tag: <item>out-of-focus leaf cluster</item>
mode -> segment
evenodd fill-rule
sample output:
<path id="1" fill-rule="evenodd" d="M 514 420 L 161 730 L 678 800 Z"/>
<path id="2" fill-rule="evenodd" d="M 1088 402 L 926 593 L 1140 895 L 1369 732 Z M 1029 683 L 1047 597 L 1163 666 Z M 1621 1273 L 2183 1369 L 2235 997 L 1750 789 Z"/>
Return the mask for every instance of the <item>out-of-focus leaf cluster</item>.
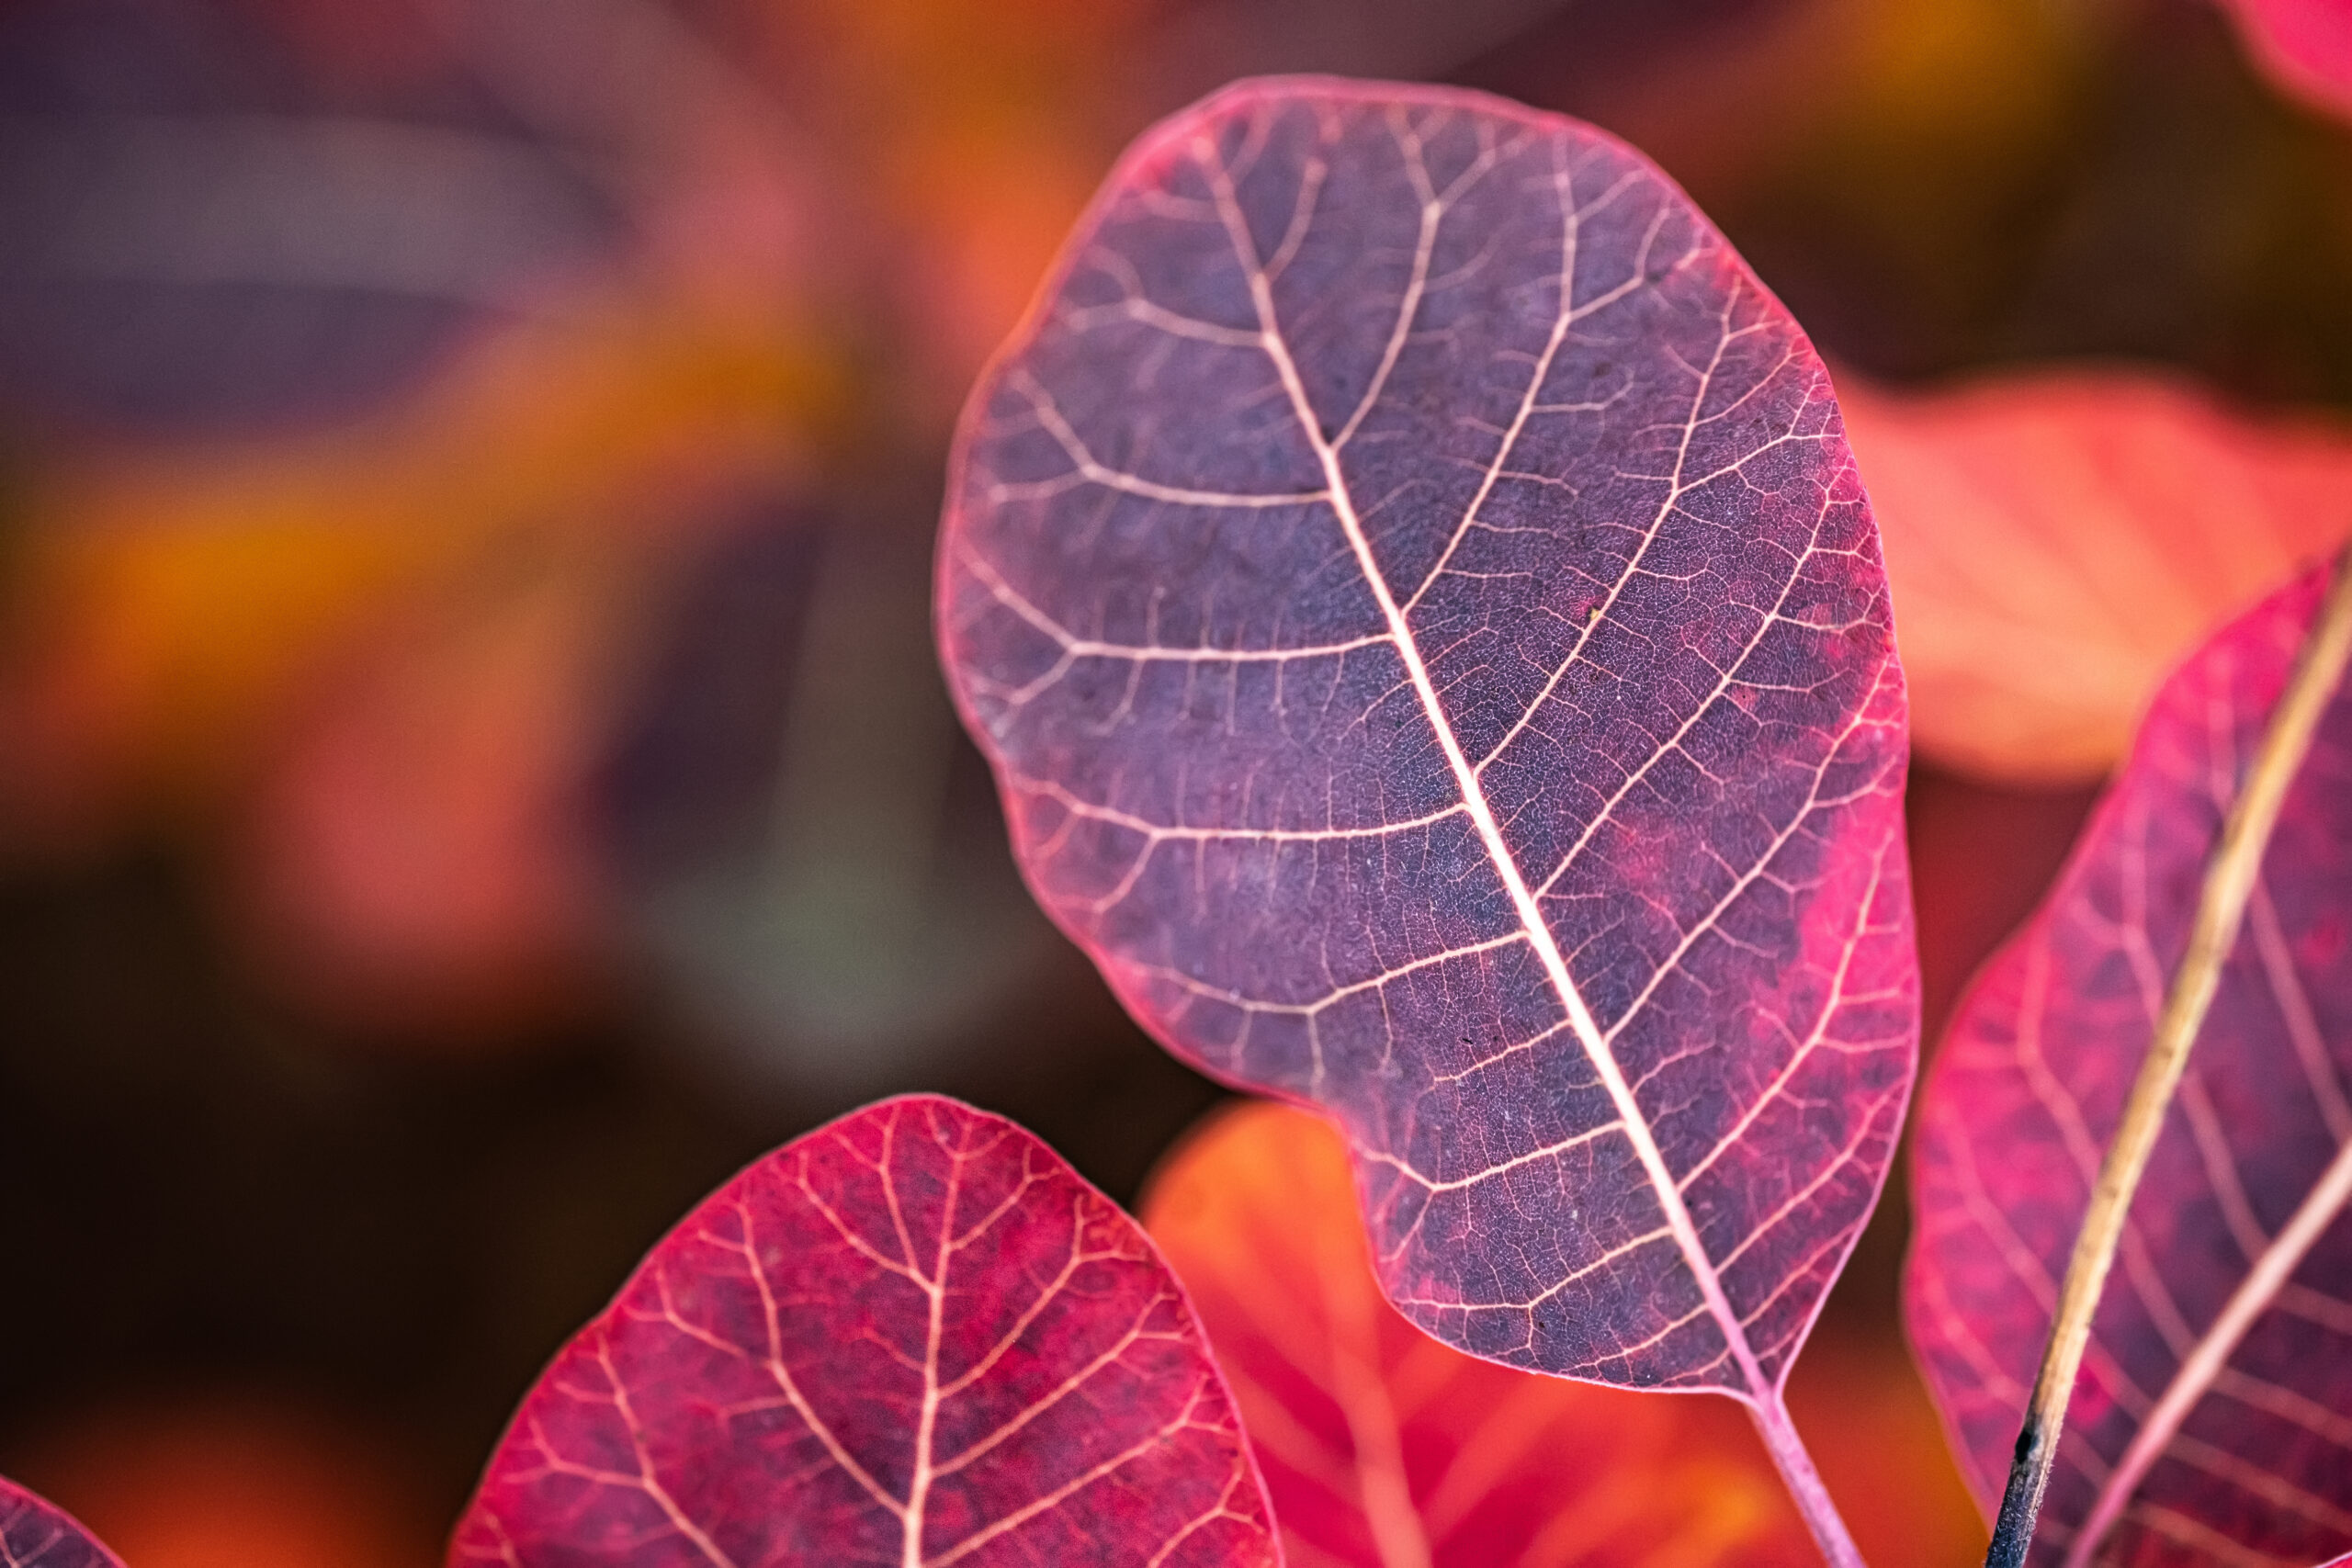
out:
<path id="1" fill-rule="evenodd" d="M 331 1383 L 366 1358 L 367 1323 L 288 1350 L 258 1299 L 311 1300 L 255 1265 L 294 1236 L 348 1227 L 304 1290 L 450 1325 L 416 1352 L 493 1391 L 447 1421 L 492 1421 L 558 1330 L 580 1320 L 662 1222 L 737 1158 L 852 1100 L 903 1086 L 957 1088 L 1018 1112 L 1116 1191 L 1206 1092 L 1145 1051 L 1018 886 L 982 766 L 955 728 L 929 649 L 930 540 L 953 413 L 1117 148 L 1151 119 L 1235 74 L 1291 69 L 1460 81 L 1591 118 L 1644 148 L 1687 186 L 1839 365 L 1865 479 L 1879 495 L 1920 726 L 1911 817 L 1930 1018 L 2033 897 L 2163 667 L 2267 583 L 2238 543 L 2262 494 L 2214 485 L 2289 439 L 2323 477 L 2272 541 L 2300 559 L 2352 526 L 2325 499 L 2352 375 L 2352 134 L 2319 76 L 2267 77 L 2290 4 L 2045 0 L 23 0 L 0 10 L 0 893 L 18 944 L 0 1086 L 40 1120 L 4 1164 L 15 1230 L 128 1256 L 207 1206 L 282 1194 L 287 1209 L 234 1245 L 191 1233 L 170 1281 L 116 1290 L 48 1391 L 143 1356 Z M 2015 570 L 1938 597 L 1906 583 L 1905 550 L 1951 536 L 1938 497 L 1996 509 L 2024 459 L 2073 475 L 2067 503 L 1994 512 Z M 383 1284 L 449 1264 L 445 1209 L 531 1240 L 480 1268 L 487 1319 Z M 1997 660 L 2029 634 L 2104 663 L 2052 705 L 1998 688 L 2002 726 L 1971 717 Z M 1898 1218 L 1872 1230 L 1822 1345 L 1886 1345 Z M 689 1085 L 650 1096 L 638 1068 L 514 1066 L 503 1047 L 586 1037 Z M 2190 539 L 2226 562 L 2153 599 L 2103 567 Z M 390 1043 L 459 1075 L 409 1081 L 335 1060 L 319 1041 Z M 2168 483 L 2157 537 L 2136 442 L 2212 459 Z M 399 1190 L 372 1209 L 314 1173 L 326 1150 Z M 156 863 L 195 912 L 153 922 L 142 879 Z M 584 1214 L 625 1190 L 632 1233 L 607 1237 Z M 526 1104 L 545 1107 L 519 1154 L 492 1145 Z M 114 1165 L 108 1181 L 55 1176 L 75 1153 Z M 2079 620 L 2090 602 L 2118 616 L 2096 649 Z M 431 1439 L 470 1464 L 488 1430 Z M 242 1075 L 208 1084 L 216 1036 Z"/>
<path id="2" fill-rule="evenodd" d="M 14 856 L 84 855 L 137 834 L 192 847 L 259 981 L 315 1009 L 474 1035 L 605 994 L 593 974 L 647 963 L 756 1058 L 865 1089 L 950 1037 L 1046 943 L 1009 878 L 920 642 L 928 516 L 948 418 L 1115 145 L 1153 116 L 1225 75 L 1275 67 L 1456 77 L 1600 119 L 1676 172 L 1855 377 L 1904 378 L 2083 353 L 2166 359 L 2260 399 L 2352 397 L 2352 305 L 2334 283 L 2352 252 L 2352 154 L 2341 128 L 2271 100 L 2221 17 L 2181 0 L 2063 12 L 2017 0 L 1691 0 L 1648 14 L 1513 0 L 1449 9 L 1122 4 L 660 0 L 41 0 L 15 8 L 0 32 L 0 387 L 13 435 L 0 735 L 10 758 L 0 837 Z M 1984 653 L 1984 628 L 1926 594 L 1905 614 L 1929 755 L 1996 775 L 2090 777 L 2109 759 L 2163 654 L 2052 744 L 2017 692 L 2018 736 L 1939 705 Z M 1857 431 L 1899 545 L 1942 526 L 1909 491 L 1922 441 L 1873 455 L 1881 399 Z M 2052 640 L 2067 616 L 2025 561 L 2009 590 Z M 2067 410 L 2020 406 L 2041 441 L 2066 440 Z M 1999 446 L 1962 458 L 1979 476 L 2029 454 Z"/>

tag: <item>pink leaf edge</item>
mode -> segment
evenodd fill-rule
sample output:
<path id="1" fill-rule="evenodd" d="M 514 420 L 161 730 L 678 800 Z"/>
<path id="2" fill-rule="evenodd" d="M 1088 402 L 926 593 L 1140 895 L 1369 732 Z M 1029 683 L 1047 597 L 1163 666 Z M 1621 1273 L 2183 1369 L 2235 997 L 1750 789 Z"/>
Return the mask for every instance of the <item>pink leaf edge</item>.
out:
<path id="1" fill-rule="evenodd" d="M 48 1501 L 4 1478 L 0 1478 L 0 1568 L 123 1568 L 119 1560 L 75 1519 Z"/>
<path id="2" fill-rule="evenodd" d="M 903 1568 L 1007 1568 L 1049 1562 L 1254 1568 L 1281 1562 L 1269 1510 L 1232 1402 L 1182 1288 L 1138 1226 L 1035 1137 L 1008 1121 L 937 1096 L 886 1100 L 805 1135 L 757 1162 L 712 1195 L 653 1249 L 612 1305 L 567 1345 L 521 1405 L 452 1541 L 451 1568 L 862 1563 Z"/>

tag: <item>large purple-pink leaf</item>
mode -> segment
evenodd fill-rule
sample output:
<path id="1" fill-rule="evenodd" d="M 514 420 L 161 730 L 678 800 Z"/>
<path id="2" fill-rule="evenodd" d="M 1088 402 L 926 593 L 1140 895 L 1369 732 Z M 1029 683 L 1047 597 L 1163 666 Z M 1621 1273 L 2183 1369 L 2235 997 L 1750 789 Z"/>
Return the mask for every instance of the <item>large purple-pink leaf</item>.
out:
<path id="1" fill-rule="evenodd" d="M 2036 1562 L 2305 1565 L 2352 1547 L 2352 1221 L 2340 1213 L 2352 1179 L 2352 694 L 2337 693 L 2284 803 L 2248 912 L 2141 1187 L 2098 1315 L 2036 1536 Z M 2161 690 L 2124 769 L 2039 912 L 1979 976 L 1952 1025 L 1924 1101 L 1917 1150 L 1917 1236 L 1905 1289 L 1911 1334 L 1982 1500 L 1997 1500 L 2087 1195 L 2188 936 L 2207 860 L 2319 600 L 2324 572 L 2302 580 L 2216 637 Z"/>
<path id="2" fill-rule="evenodd" d="M 0 1568 L 123 1568 L 117 1558 L 66 1513 L 6 1479 L 0 1477 Z"/>
<path id="3" fill-rule="evenodd" d="M 1273 1568 L 1280 1561 L 1261 1487 L 1228 1395 L 1181 1288 L 1139 1228 L 1029 1133 L 949 1100 L 921 1096 L 884 1102 L 816 1131 L 763 1158 L 715 1193 L 654 1249 L 609 1309 L 567 1346 L 520 1407 L 451 1546 L 452 1568 L 779 1568 L 786 1564 L 996 1568 L 1053 1564 Z"/>
<path id="4" fill-rule="evenodd" d="M 1353 1143 L 1385 1289 L 1419 1325 L 1476 1355 L 1601 1382 L 1724 1390 L 1769 1404 L 1880 1186 L 1915 1060 L 1916 989 L 1900 816 L 1905 709 L 1876 537 L 1823 368 L 1798 328 L 1683 195 L 1635 152 L 1594 129 L 1469 92 L 1297 79 L 1240 84 L 1148 133 L 1107 181 L 1031 317 L 974 394 L 959 439 L 940 556 L 940 635 L 962 711 L 993 759 L 1022 862 L 1039 898 L 1167 1044 L 1221 1077 L 1331 1109 Z"/>

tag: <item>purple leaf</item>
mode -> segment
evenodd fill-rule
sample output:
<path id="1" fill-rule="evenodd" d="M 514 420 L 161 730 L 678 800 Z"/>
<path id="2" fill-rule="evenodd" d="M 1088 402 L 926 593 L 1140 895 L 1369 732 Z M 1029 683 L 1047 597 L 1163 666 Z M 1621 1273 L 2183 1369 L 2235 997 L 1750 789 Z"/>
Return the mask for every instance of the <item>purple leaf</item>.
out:
<path id="1" fill-rule="evenodd" d="M 1226 1079 L 1329 1107 L 1352 1141 L 1384 1286 L 1415 1323 L 1476 1355 L 1599 1382 L 1721 1390 L 1777 1408 L 1780 1383 L 1882 1182 L 1913 1072 L 1917 1004 L 1900 816 L 1905 709 L 1875 535 L 1823 368 L 1802 333 L 1684 196 L 1638 154 L 1592 128 L 1463 91 L 1306 80 L 1245 83 L 1148 132 L 1110 178 L 1025 325 L 974 394 L 961 434 L 941 549 L 940 631 L 958 702 L 994 761 L 1019 854 L 1038 897 L 1169 1046 Z"/>
<path id="2" fill-rule="evenodd" d="M 1011 1122 L 935 1096 L 884 1101 L 804 1136 L 755 1164 L 708 1199 L 650 1255 L 614 1303 L 567 1346 L 520 1407 L 451 1546 L 452 1568 L 765 1568 L 802 1563 L 985 1568 L 1064 1563 L 1202 1568 L 1276 1568 L 1280 1561 L 1260 1482 L 1228 1395 L 1182 1290 L 1141 1230 L 1041 1143 Z"/>
<path id="3" fill-rule="evenodd" d="M 0 1477 L 0 1568 L 123 1568 L 117 1558 L 66 1513 L 6 1479 Z"/>
<path id="4" fill-rule="evenodd" d="M 2341 1213 L 2352 1179 L 2352 695 L 2338 692 L 2287 795 L 2250 906 L 2141 1186 L 2096 1320 L 2034 1542 L 2036 1562 L 2310 1563 L 2352 1545 L 2352 1224 Z M 1917 1185 L 1917 1236 L 1905 1289 L 1911 1334 L 1981 1499 L 1997 1499 L 2087 1195 L 2188 934 L 2208 858 L 2319 602 L 2326 574 L 2309 576 L 2220 634 L 2163 687 L 2121 773 L 2041 908 L 1981 975 L 1956 1018 L 1923 1103 Z"/>
<path id="5" fill-rule="evenodd" d="M 239 435 L 371 412 L 414 386 L 474 336 L 536 309 L 548 280 L 595 264 L 620 239 L 622 220 L 577 163 L 582 144 L 514 134 L 514 117 L 484 101 L 477 72 L 459 61 L 412 58 L 404 70 L 338 71 L 301 48 L 302 32 L 334 30 L 341 17 L 326 9 L 122 0 L 33 0 L 0 13 L 0 395 L 36 412 L 148 436 Z M 400 7 L 371 9 L 399 32 Z M 306 10 L 324 22 L 288 28 Z"/>

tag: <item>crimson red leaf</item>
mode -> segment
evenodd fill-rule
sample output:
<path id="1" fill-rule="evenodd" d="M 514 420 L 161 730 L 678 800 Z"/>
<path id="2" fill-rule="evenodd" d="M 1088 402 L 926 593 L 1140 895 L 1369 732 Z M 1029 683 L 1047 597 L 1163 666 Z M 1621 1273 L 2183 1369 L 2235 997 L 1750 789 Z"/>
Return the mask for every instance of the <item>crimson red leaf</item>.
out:
<path id="1" fill-rule="evenodd" d="M 2306 1564 L 2352 1545 L 2352 1222 L 2341 1214 L 2352 1170 L 2352 694 L 2337 693 L 2283 805 L 2250 907 L 2141 1187 L 2083 1365 L 2036 1539 L 2036 1561 Z M 2188 935 L 2195 903 L 2220 827 L 2314 613 L 2325 573 L 2306 578 L 2222 632 L 2163 687 L 2129 761 L 2041 908 L 1977 980 L 1948 1037 L 1924 1104 L 1918 1152 L 1917 1235 L 1905 1288 L 1911 1333 L 1982 1500 L 1997 1499 L 2086 1196 Z"/>
<path id="2" fill-rule="evenodd" d="M 1137 1226 L 1034 1137 L 1006 1121 L 934 1096 L 885 1101 L 806 1135 L 757 1163 L 715 1193 L 651 1253 L 612 1306 L 569 1344 L 520 1407 L 452 1544 L 451 1564 L 750 1567 L 797 1563 L 989 1568 L 1011 1564 L 1271 1565 L 1280 1562 L 1260 1483 L 1227 1393 L 1180 1287 Z"/>
<path id="3" fill-rule="evenodd" d="M 0 1477 L 0 1568 L 122 1568 L 118 1559 L 66 1513 L 6 1479 Z"/>
<path id="4" fill-rule="evenodd" d="M 1635 152 L 1591 128 L 1463 91 L 1294 80 L 1240 85 L 1149 132 L 1112 175 L 1027 323 L 976 392 L 961 433 L 941 552 L 941 637 L 958 701 L 994 761 L 1023 867 L 1041 900 L 1170 1047 L 1224 1077 L 1328 1106 L 1354 1143 L 1384 1285 L 1414 1323 L 1479 1356 L 1600 1382 L 1729 1391 L 1767 1408 L 1879 1188 L 1915 1059 L 1916 991 L 1900 817 L 1904 707 L 1875 536 L 1822 367 L 1793 321 L 1682 195 Z"/>

